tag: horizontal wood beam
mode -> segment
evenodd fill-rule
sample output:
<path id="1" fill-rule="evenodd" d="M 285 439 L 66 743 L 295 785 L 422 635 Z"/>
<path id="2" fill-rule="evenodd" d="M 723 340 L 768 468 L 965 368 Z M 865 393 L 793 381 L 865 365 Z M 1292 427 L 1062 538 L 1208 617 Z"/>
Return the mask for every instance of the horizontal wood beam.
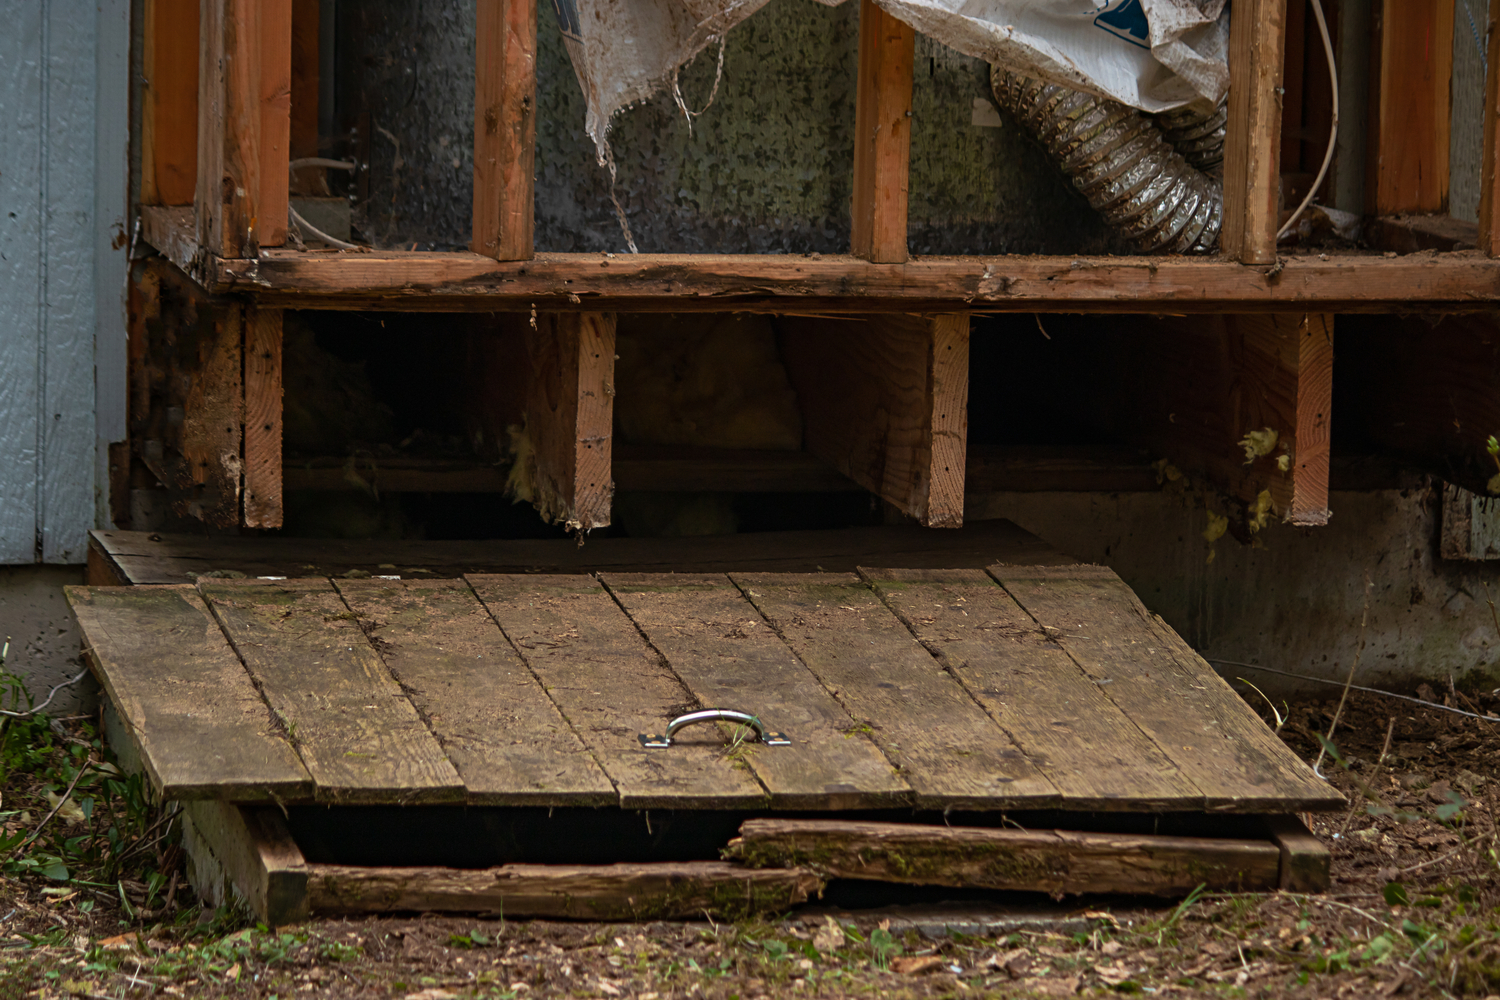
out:
<path id="1" fill-rule="evenodd" d="M 856 319 L 785 317 L 780 321 L 783 359 L 802 408 L 806 449 L 928 527 L 962 526 L 967 427 L 969 317 L 964 313 L 920 316 L 877 315 Z"/>
<path id="2" fill-rule="evenodd" d="M 1500 304 L 1500 262 L 1476 252 L 1439 256 L 1313 255 L 1282 258 L 1280 270 L 1253 268 L 1218 259 L 1021 256 L 916 258 L 900 265 L 878 265 L 852 256 L 738 255 L 654 255 L 542 254 L 532 261 L 506 263 L 468 252 L 299 253 L 288 250 L 267 250 L 259 260 L 230 260 L 202 250 L 192 230 L 190 213 L 174 208 L 146 208 L 142 213 L 144 238 L 210 292 L 248 294 L 263 304 L 302 309 L 528 313 L 532 307 L 565 311 L 734 311 L 840 313 L 969 311 L 974 312 L 1246 313 L 1298 310 L 1346 313 L 1409 310 L 1480 312 Z"/>

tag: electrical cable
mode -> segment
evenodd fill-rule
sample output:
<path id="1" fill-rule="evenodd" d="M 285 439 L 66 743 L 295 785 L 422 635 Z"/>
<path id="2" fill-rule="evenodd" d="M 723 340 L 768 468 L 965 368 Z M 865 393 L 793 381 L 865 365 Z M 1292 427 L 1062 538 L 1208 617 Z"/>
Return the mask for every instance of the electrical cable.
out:
<path id="1" fill-rule="evenodd" d="M 1218 664 L 1252 669 L 1321 684 L 1337 686 L 1397 699 L 1451 713 L 1492 722 L 1500 722 L 1500 716 L 1479 714 L 1410 696 L 1370 687 L 1311 676 L 1251 663 L 1208 658 L 1204 657 L 1206 661 L 1212 664 Z"/>

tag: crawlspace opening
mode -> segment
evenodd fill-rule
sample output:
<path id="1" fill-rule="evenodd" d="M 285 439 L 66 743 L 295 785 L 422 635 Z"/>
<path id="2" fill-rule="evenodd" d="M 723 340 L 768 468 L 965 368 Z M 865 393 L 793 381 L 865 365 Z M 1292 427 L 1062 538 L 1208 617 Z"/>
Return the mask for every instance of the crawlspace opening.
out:
<path id="1" fill-rule="evenodd" d="M 431 806 L 292 806 L 288 812 L 289 829 L 308 862 L 368 866 L 435 866 L 472 869 L 515 863 L 550 864 L 603 864 L 716 860 L 744 821 L 751 818 L 860 820 L 884 822 L 997 828 L 1052 829 L 1149 835 L 1265 839 L 1258 817 L 1178 813 L 982 812 L 906 810 L 855 810 L 836 813 L 696 810 L 624 810 L 619 808 Z"/>

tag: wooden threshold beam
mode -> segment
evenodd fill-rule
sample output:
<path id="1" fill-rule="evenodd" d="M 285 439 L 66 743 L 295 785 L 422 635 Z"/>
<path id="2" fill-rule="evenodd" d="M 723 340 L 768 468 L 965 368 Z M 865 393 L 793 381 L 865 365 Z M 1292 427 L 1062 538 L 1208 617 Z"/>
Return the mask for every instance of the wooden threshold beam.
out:
<path id="1" fill-rule="evenodd" d="M 1372 126 L 1368 138 L 1367 167 L 1369 174 L 1366 187 L 1371 212 L 1380 215 L 1407 212 L 1441 212 L 1447 210 L 1449 175 L 1452 48 L 1455 9 L 1452 0 L 1384 0 L 1376 5 L 1379 44 Z"/>
<path id="2" fill-rule="evenodd" d="M 1237 0 L 1231 21 L 1229 63 L 1230 81 L 1224 167 L 1224 194 L 1221 248 L 1225 255 L 1244 264 L 1270 264 L 1276 260 L 1276 232 L 1278 227 L 1279 159 L 1286 0 Z"/>
<path id="3" fill-rule="evenodd" d="M 1201 318 L 1138 322 L 1115 342 L 1107 382 L 1120 388 L 1108 396 L 1103 417 L 1116 430 L 1168 460 L 1174 467 L 1244 501 L 1253 520 L 1258 512 L 1297 525 L 1327 524 L 1332 390 L 1333 316 L 1325 314 L 1232 314 Z"/>
<path id="4" fill-rule="evenodd" d="M 167 0 L 145 0 L 143 9 L 141 139 L 141 204 L 146 205 L 192 205 L 197 175 L 198 68 L 199 48 L 199 12 L 197 3 L 175 4 Z"/>
<path id="5" fill-rule="evenodd" d="M 536 100 L 537 4 L 532 0 L 478 0 L 476 15 L 476 74 L 472 251 L 499 260 L 528 260 L 533 255 Z"/>
<path id="6" fill-rule="evenodd" d="M 967 426 L 969 317 L 966 313 L 929 315 L 874 315 L 856 319 L 782 317 L 783 359 L 802 406 L 806 449 L 928 527 L 962 526 Z"/>
<path id="7" fill-rule="evenodd" d="M 285 244 L 288 209 L 291 76 L 292 0 L 203 0 L 200 23 L 197 170 L 195 197 L 197 243 L 224 258 L 255 258 L 260 248 Z"/>
<path id="8" fill-rule="evenodd" d="M 738 311 L 863 314 L 875 312 L 980 312 L 1241 313 L 1298 310 L 1345 313 L 1403 310 L 1482 312 L 1500 303 L 1500 263 L 1477 252 L 1387 258 L 1377 255 L 1312 255 L 1284 257 L 1280 270 L 1246 267 L 1224 259 L 1051 256 L 916 257 L 904 264 L 882 265 L 850 256 L 638 254 L 602 260 L 599 254 L 542 254 L 527 262 L 500 262 L 472 252 L 328 252 L 264 251 L 258 260 L 231 260 L 203 249 L 194 235 L 190 213 L 180 208 L 147 207 L 142 211 L 143 237 L 209 292 L 245 294 L 266 305 L 303 309 L 529 313 L 531 307 L 559 311 L 712 312 Z"/>
<path id="9" fill-rule="evenodd" d="M 1491 257 L 1500 256 L 1500 0 L 1490 0 L 1487 54 L 1487 75 L 1485 87 L 1479 223 L 1479 248 Z"/>
<path id="10" fill-rule="evenodd" d="M 879 8 L 872 0 L 861 0 L 859 30 L 851 241 L 853 254 L 877 263 L 904 263 L 908 258 L 907 238 L 909 161 L 911 135 L 915 30 Z"/>

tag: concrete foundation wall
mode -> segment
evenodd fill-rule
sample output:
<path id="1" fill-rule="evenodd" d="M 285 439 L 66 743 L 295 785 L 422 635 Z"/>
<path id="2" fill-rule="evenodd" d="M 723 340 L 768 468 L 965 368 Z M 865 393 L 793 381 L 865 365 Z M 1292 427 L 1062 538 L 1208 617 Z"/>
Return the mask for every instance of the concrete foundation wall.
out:
<path id="1" fill-rule="evenodd" d="M 0 567 L 0 643 L 8 636 L 10 645 L 5 667 L 23 678 L 37 702 L 45 698 L 50 688 L 77 675 L 83 669 L 80 653 L 80 633 L 62 593 L 63 586 L 84 583 L 83 567 L 44 565 Z M 96 701 L 96 690 L 92 677 L 85 677 L 81 682 L 59 692 L 47 711 L 53 716 L 92 711 Z"/>
<path id="2" fill-rule="evenodd" d="M 1493 565 L 1438 561 L 1435 546 L 1439 505 L 1432 490 L 1332 494 L 1333 519 L 1326 528 L 1298 528 L 1276 525 L 1260 533 L 1263 548 L 1244 547 L 1226 535 L 1214 543 L 1215 559 L 1201 533 L 1207 525 L 1204 509 L 1167 494 L 1019 493 L 970 498 L 965 518 L 1007 517 L 1072 556 L 1113 567 L 1149 606 L 1209 659 L 1236 660 L 1343 682 L 1360 641 L 1366 574 L 1372 581 L 1369 617 L 1356 683 L 1410 690 L 1421 680 L 1445 689 L 1451 675 L 1460 685 L 1500 675 L 1500 643 L 1484 586 L 1500 601 L 1500 576 Z M 1242 667 L 1215 665 L 1226 678 L 1245 677 L 1270 694 L 1332 689 Z"/>

